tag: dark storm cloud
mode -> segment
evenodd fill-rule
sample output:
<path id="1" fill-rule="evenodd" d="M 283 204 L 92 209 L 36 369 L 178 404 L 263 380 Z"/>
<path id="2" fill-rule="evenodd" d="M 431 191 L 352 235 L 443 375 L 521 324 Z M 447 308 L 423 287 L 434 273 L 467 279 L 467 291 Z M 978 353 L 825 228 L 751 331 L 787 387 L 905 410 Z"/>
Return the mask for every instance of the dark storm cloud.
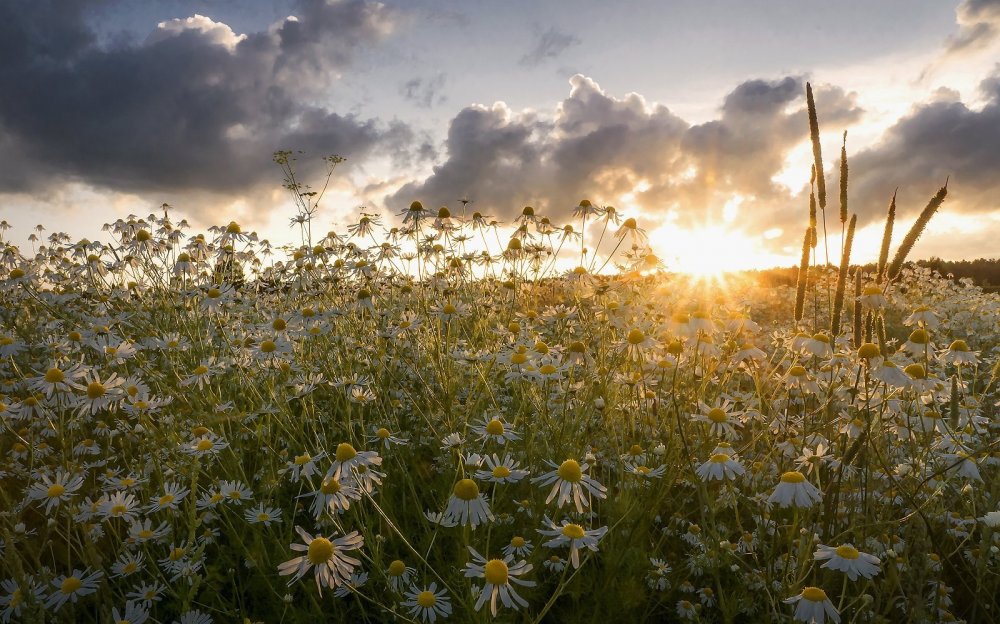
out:
<path id="1" fill-rule="evenodd" d="M 921 209 L 950 175 L 948 209 L 966 212 L 979 212 L 1000 208 L 1000 178 L 997 174 L 1000 169 L 1000 66 L 993 74 L 979 85 L 986 104 L 980 110 L 972 109 L 952 95 L 917 106 L 887 130 L 876 145 L 850 159 L 852 173 L 850 186 L 860 216 L 880 218 L 895 187 L 899 186 L 898 207 L 900 214 L 913 213 Z"/>
<path id="2" fill-rule="evenodd" d="M 570 95 L 558 107 L 551 122 L 533 113 L 514 113 L 503 105 L 467 107 L 452 120 L 445 146 L 448 156 L 426 180 L 410 183 L 386 200 L 390 208 L 399 209 L 415 198 L 436 205 L 466 195 L 476 200 L 478 209 L 510 219 L 525 203 L 553 211 L 553 218 L 563 218 L 582 197 L 612 205 L 642 182 L 646 189 L 635 193 L 634 204 L 647 212 L 663 216 L 672 211 L 682 223 L 713 217 L 734 193 L 749 197 L 743 206 L 755 215 L 760 230 L 772 227 L 778 214 L 789 211 L 790 192 L 770 180 L 782 169 L 788 149 L 808 138 L 808 125 L 804 108 L 804 82 L 795 76 L 776 81 L 753 80 L 742 83 L 727 95 L 716 120 L 693 126 L 661 105 L 651 105 L 635 93 L 618 99 L 605 93 L 592 79 L 579 75 L 572 77 Z M 852 97 L 836 87 L 817 86 L 817 102 L 827 122 L 844 126 L 857 120 L 861 114 Z"/>
<path id="3" fill-rule="evenodd" d="M 519 65 L 526 67 L 535 67 L 548 60 L 557 58 L 567 49 L 580 43 L 580 39 L 573 35 L 559 31 L 554 26 L 544 31 L 538 30 L 535 35 L 535 40 L 530 50 L 520 58 Z"/>
<path id="4" fill-rule="evenodd" d="M 52 183 L 54 173 L 117 190 L 243 192 L 262 181 L 273 182 L 277 173 L 270 156 L 275 149 L 300 149 L 316 157 L 334 152 L 354 160 L 382 147 L 393 152 L 403 149 L 412 137 L 402 123 L 387 125 L 335 112 L 314 103 L 321 89 L 329 88 L 336 73 L 348 67 L 357 48 L 381 39 L 391 30 L 394 16 L 384 5 L 360 1 L 299 0 L 289 17 L 264 31 L 238 36 L 225 25 L 200 15 L 161 23 L 144 41 L 101 46 L 87 24 L 88 11 L 98 2 L 26 0 L 0 3 L 0 127 L 0 191 L 34 191 Z"/>

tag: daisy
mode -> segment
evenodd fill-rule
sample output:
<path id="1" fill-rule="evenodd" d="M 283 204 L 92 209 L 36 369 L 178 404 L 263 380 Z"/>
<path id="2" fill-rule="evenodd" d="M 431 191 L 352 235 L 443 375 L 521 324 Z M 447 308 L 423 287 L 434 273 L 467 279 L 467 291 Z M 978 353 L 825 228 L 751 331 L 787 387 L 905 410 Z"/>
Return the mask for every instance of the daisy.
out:
<path id="1" fill-rule="evenodd" d="M 448 521 L 463 525 L 470 525 L 474 530 L 478 525 L 495 519 L 489 507 L 476 482 L 467 478 L 458 481 L 453 489 L 453 493 L 449 500 L 444 516 Z"/>
<path id="2" fill-rule="evenodd" d="M 868 285 L 863 289 L 862 294 L 856 299 L 864 306 L 868 309 L 879 309 L 886 306 L 888 302 L 882 291 L 882 287 L 875 285 Z"/>
<path id="3" fill-rule="evenodd" d="M 157 499 L 150 502 L 148 509 L 149 512 L 156 512 L 165 509 L 176 510 L 179 504 L 189 492 L 189 490 L 176 483 L 164 484 L 164 494 Z"/>
<path id="4" fill-rule="evenodd" d="M 928 306 L 921 305 L 914 310 L 915 311 L 902 322 L 906 325 L 915 325 L 932 329 L 936 328 L 939 324 L 937 316 Z"/>
<path id="5" fill-rule="evenodd" d="M 951 343 L 947 349 L 941 352 L 937 359 L 944 363 L 949 363 L 957 365 L 974 365 L 978 363 L 978 352 L 972 351 L 969 347 L 965 340 L 956 340 Z"/>
<path id="6" fill-rule="evenodd" d="M 484 456 L 483 460 L 489 469 L 478 470 L 475 474 L 476 479 L 497 483 L 516 483 L 529 474 L 526 470 L 518 469 L 519 462 L 515 461 L 510 455 L 505 455 L 501 461 L 496 454 Z"/>
<path id="7" fill-rule="evenodd" d="M 823 590 L 819 588 L 807 586 L 797 595 L 783 601 L 787 604 L 796 604 L 794 616 L 795 620 L 812 624 L 824 624 L 827 616 L 836 624 L 840 623 L 840 617 L 838 612 Z"/>
<path id="8" fill-rule="evenodd" d="M 265 507 L 263 503 L 259 503 L 256 507 L 245 510 L 244 517 L 249 524 L 263 524 L 266 528 L 273 523 L 279 521 L 281 516 L 281 508 Z"/>
<path id="9" fill-rule="evenodd" d="M 315 567 L 315 579 L 318 591 L 322 594 L 322 587 L 335 588 L 349 579 L 353 573 L 355 567 L 362 563 L 358 560 L 343 553 L 347 551 L 360 549 L 364 544 L 364 538 L 356 531 L 332 540 L 318 535 L 314 537 L 296 525 L 295 530 L 303 540 L 302 544 L 290 544 L 291 550 L 307 553 L 302 556 L 294 558 L 279 565 L 278 570 L 280 575 L 295 574 L 288 584 L 290 585 L 304 576 L 311 568 Z"/>
<path id="10" fill-rule="evenodd" d="M 301 477 L 310 477 L 318 473 L 318 470 L 316 462 L 326 456 L 326 452 L 321 452 L 315 456 L 311 456 L 308 452 L 304 452 L 300 455 L 295 455 L 292 461 L 286 462 L 286 467 L 279 472 L 279 474 L 288 474 L 293 483 L 297 483 Z"/>
<path id="11" fill-rule="evenodd" d="M 570 523 L 564 519 L 560 526 L 545 516 L 544 522 L 549 525 L 551 529 L 538 529 L 538 533 L 554 538 L 542 544 L 550 548 L 558 548 L 568 544 L 570 549 L 570 560 L 574 568 L 579 568 L 580 564 L 579 551 L 581 546 L 597 553 L 599 540 L 609 531 L 607 526 L 592 530 L 584 529 L 581 525 Z"/>
<path id="12" fill-rule="evenodd" d="M 536 582 L 516 578 L 529 572 L 533 569 L 533 565 L 523 560 L 515 562 L 513 556 L 508 556 L 503 559 L 492 559 L 488 560 L 470 546 L 469 549 L 473 557 L 473 561 L 467 562 L 464 575 L 468 578 L 485 578 L 485 584 L 481 591 L 474 607 L 477 612 L 489 599 L 492 616 L 496 616 L 498 609 L 497 600 L 498 596 L 503 606 L 517 610 L 518 606 L 528 608 L 528 602 L 517 593 L 511 583 L 527 587 L 533 587 Z"/>
<path id="13" fill-rule="evenodd" d="M 123 552 L 111 567 L 113 575 L 117 578 L 121 578 L 129 576 L 144 569 L 145 555 L 140 551 L 135 553 Z"/>
<path id="14" fill-rule="evenodd" d="M 8 579 L 0 582 L 0 587 L 4 591 L 0 596 L 0 619 L 5 623 L 10 622 L 13 616 L 20 616 L 22 607 L 27 603 L 41 601 L 45 592 L 45 588 L 30 578 L 23 584 L 19 584 L 15 579 Z"/>
<path id="15" fill-rule="evenodd" d="M 405 562 L 397 559 L 392 561 L 386 570 L 386 574 L 390 587 L 397 592 L 403 592 L 405 588 L 411 584 L 411 581 L 416 572 L 414 568 L 406 566 Z"/>
<path id="16" fill-rule="evenodd" d="M 783 508 L 793 505 L 799 507 L 810 507 L 821 501 L 822 497 L 820 490 L 807 481 L 804 475 L 797 471 L 790 471 L 782 474 L 778 484 L 768 499 L 768 503 L 776 503 Z"/>
<path id="17" fill-rule="evenodd" d="M 99 581 L 103 576 L 103 572 L 98 570 L 90 574 L 88 567 L 83 570 L 74 569 L 70 575 L 61 575 L 52 581 L 52 585 L 56 590 L 50 595 L 45 604 L 45 608 L 53 608 L 57 611 L 68 601 L 76 603 L 80 597 L 97 592 Z"/>
<path id="18" fill-rule="evenodd" d="M 208 433 L 182 445 L 181 449 L 184 453 L 198 457 L 210 456 L 215 455 L 220 451 L 227 447 L 228 443 L 211 433 Z"/>
<path id="19" fill-rule="evenodd" d="M 558 466 L 553 462 L 547 460 L 548 464 L 556 469 L 532 480 L 533 483 L 538 483 L 543 486 L 554 485 L 545 501 L 546 505 L 558 496 L 556 503 L 558 507 L 561 507 L 572 498 L 578 512 L 582 513 L 584 509 L 584 489 L 588 496 L 593 496 L 601 499 L 606 498 L 607 488 L 585 473 L 590 465 L 586 463 L 581 464 L 574 459 L 568 459 Z"/>
<path id="20" fill-rule="evenodd" d="M 46 514 L 62 503 L 69 501 L 82 485 L 84 480 L 83 475 L 72 475 L 59 469 L 53 478 L 45 474 L 39 474 L 41 482 L 33 483 L 26 493 L 29 500 L 45 501 L 45 508 Z"/>
<path id="21" fill-rule="evenodd" d="M 235 505 L 240 505 L 245 501 L 253 500 L 253 492 L 240 481 L 232 481 L 224 480 L 219 485 L 219 492 L 225 500 L 230 502 Z"/>
<path id="22" fill-rule="evenodd" d="M 408 440 L 394 436 L 388 428 L 384 427 L 376 427 L 372 426 L 373 435 L 368 440 L 373 444 L 381 444 L 386 451 L 393 445 L 404 445 L 408 444 Z"/>
<path id="23" fill-rule="evenodd" d="M 514 430 L 499 417 L 494 417 L 484 416 L 480 424 L 469 427 L 478 437 L 480 441 L 488 442 L 492 441 L 503 446 L 508 441 L 520 440 L 520 436 Z"/>
<path id="24" fill-rule="evenodd" d="M 530 555 L 533 550 L 533 546 L 530 541 L 521 536 L 514 536 L 508 545 L 504 546 L 502 551 L 505 556 L 512 556 L 524 558 Z"/>
<path id="25" fill-rule="evenodd" d="M 739 436 L 737 429 L 742 425 L 731 417 L 739 415 L 735 412 L 728 411 L 729 404 L 727 400 L 720 406 L 709 408 L 704 404 L 702 413 L 697 414 L 692 418 L 696 421 L 705 423 L 709 425 L 709 430 L 711 434 L 731 441 L 736 440 Z"/>
<path id="26" fill-rule="evenodd" d="M 343 473 L 347 473 L 349 478 L 351 475 L 351 469 L 361 466 L 378 466 L 382 464 L 382 459 L 375 451 L 357 451 L 354 446 L 349 443 L 345 442 L 338 445 L 335 452 L 335 460 L 326 473 L 326 478 L 333 477 L 337 479 L 341 479 Z"/>
<path id="27" fill-rule="evenodd" d="M 116 624 L 142 624 L 148 620 L 149 614 L 145 607 L 134 601 L 127 601 L 124 610 L 119 611 L 117 607 L 113 608 L 112 617 L 112 621 Z"/>
<path id="28" fill-rule="evenodd" d="M 737 476 L 744 474 L 745 470 L 738 460 L 732 455 L 725 453 L 717 452 L 710 457 L 709 460 L 699 466 L 696 470 L 696 474 L 704 481 L 733 479 Z"/>
<path id="29" fill-rule="evenodd" d="M 821 544 L 813 555 L 816 561 L 827 559 L 828 561 L 820 567 L 845 572 L 851 581 L 856 581 L 859 575 L 869 579 L 880 572 L 880 560 L 875 556 L 867 553 L 859 552 L 852 544 L 846 544 L 836 547 L 827 546 Z"/>
<path id="30" fill-rule="evenodd" d="M 120 518 L 130 523 L 135 520 L 138 505 L 135 495 L 123 491 L 119 491 L 104 499 L 99 506 L 99 511 L 104 517 L 104 519 L 115 518 Z"/>
<path id="31" fill-rule="evenodd" d="M 421 619 L 424 623 L 434 623 L 438 617 L 444 619 L 451 615 L 452 607 L 446 589 L 437 590 L 437 584 L 433 582 L 429 586 L 421 590 L 414 586 L 404 593 L 405 600 L 399 604 L 403 607 L 409 609 L 410 616 Z"/>

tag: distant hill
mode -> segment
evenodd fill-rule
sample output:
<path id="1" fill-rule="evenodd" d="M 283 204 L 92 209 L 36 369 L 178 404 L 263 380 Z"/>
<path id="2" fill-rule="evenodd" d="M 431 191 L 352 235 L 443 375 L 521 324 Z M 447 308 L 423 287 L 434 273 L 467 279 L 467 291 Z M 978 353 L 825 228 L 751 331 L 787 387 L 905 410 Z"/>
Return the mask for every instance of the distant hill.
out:
<path id="1" fill-rule="evenodd" d="M 956 280 L 963 278 L 972 278 L 974 283 L 989 292 L 1000 292 L 1000 258 L 996 259 L 981 258 L 972 260 L 946 260 L 936 257 L 932 257 L 928 259 L 915 261 L 916 265 L 929 268 L 942 275 Z M 771 286 L 787 285 L 794 286 L 797 278 L 797 267 L 778 268 L 746 272 L 756 275 L 761 282 Z M 868 271 L 875 271 L 875 264 L 866 264 L 864 268 Z"/>

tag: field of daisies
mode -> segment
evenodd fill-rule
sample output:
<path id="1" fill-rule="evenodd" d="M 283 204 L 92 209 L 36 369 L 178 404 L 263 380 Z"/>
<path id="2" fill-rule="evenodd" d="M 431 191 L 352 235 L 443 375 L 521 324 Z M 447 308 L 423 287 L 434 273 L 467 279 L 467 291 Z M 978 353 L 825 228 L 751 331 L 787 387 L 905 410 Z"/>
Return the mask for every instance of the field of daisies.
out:
<path id="1" fill-rule="evenodd" d="M 995 406 L 1000 300 L 974 286 L 909 269 L 856 271 L 848 278 L 808 262 L 798 288 L 765 288 L 737 275 L 716 283 L 660 272 L 636 222 L 588 201 L 575 208 L 578 226 L 557 226 L 527 207 L 507 235 L 487 215 L 428 209 L 416 201 L 389 230 L 378 215 L 364 214 L 349 229 L 282 253 L 234 223 L 194 236 L 165 213 L 111 223 L 105 244 L 54 234 L 30 256 L 5 243 L 2 257 L 0 351 L 0 618 L 4 622 L 506 622 L 791 622 L 994 621 L 999 616 L 1000 438 Z M 601 255 L 581 248 L 579 231 L 601 232 Z M 567 248 L 576 267 L 565 271 L 554 259 Z"/>

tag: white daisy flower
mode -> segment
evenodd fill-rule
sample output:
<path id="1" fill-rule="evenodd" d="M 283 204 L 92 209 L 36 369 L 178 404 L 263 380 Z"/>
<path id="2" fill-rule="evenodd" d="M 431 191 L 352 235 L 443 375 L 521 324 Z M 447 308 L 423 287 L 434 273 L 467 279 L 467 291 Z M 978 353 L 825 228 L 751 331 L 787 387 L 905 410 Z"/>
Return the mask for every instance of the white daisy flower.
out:
<path id="1" fill-rule="evenodd" d="M 531 571 L 534 567 L 524 560 L 515 562 L 513 556 L 508 556 L 503 559 L 492 559 L 488 560 L 470 546 L 469 548 L 474 560 L 466 564 L 465 577 L 470 578 L 485 578 L 485 584 L 480 593 L 474 607 L 477 612 L 489 599 L 491 615 L 496 616 L 498 609 L 498 596 L 503 606 L 517 610 L 518 606 L 528 608 L 528 602 L 517 593 L 511 583 L 527 587 L 535 586 L 535 582 L 517 578 Z"/>
<path id="2" fill-rule="evenodd" d="M 699 466 L 696 470 L 697 476 L 704 481 L 733 479 L 745 473 L 745 469 L 735 457 L 736 456 L 723 453 L 715 453 L 704 463 Z"/>
<path id="3" fill-rule="evenodd" d="M 451 602 L 445 589 L 438 591 L 436 583 L 432 582 L 429 587 L 422 589 L 413 587 L 404 593 L 405 600 L 399 604 L 405 608 L 409 609 L 410 616 L 417 618 L 426 623 L 435 623 L 438 617 L 445 619 L 451 615 L 452 609 Z"/>
<path id="4" fill-rule="evenodd" d="M 546 460 L 555 469 L 531 481 L 545 486 L 554 485 L 544 503 L 548 504 L 555 498 L 557 506 L 561 507 L 572 499 L 578 512 L 582 513 L 585 506 L 584 489 L 588 497 L 606 498 L 607 489 L 593 478 L 585 474 L 589 467 L 587 463 L 582 464 L 572 459 L 567 459 L 561 464 L 557 465 L 553 462 Z M 590 507 L 588 499 L 586 507 Z"/>
<path id="5" fill-rule="evenodd" d="M 550 548 L 557 548 L 568 545 L 570 549 L 570 560 L 574 568 L 579 568 L 580 564 L 579 552 L 581 548 L 586 548 L 594 552 L 598 551 L 598 543 L 608 530 L 607 526 L 596 529 L 584 529 L 581 525 L 568 522 L 565 518 L 559 526 L 546 516 L 544 522 L 549 525 L 551 529 L 537 529 L 540 534 L 554 538 L 542 544 Z"/>
<path id="6" fill-rule="evenodd" d="M 454 487 L 446 509 L 444 515 L 448 522 L 452 522 L 463 525 L 470 525 L 474 530 L 478 525 L 495 519 L 484 497 L 480 492 L 479 486 L 471 479 L 466 478 L 458 481 Z"/>
<path id="7" fill-rule="evenodd" d="M 828 546 L 820 544 L 814 555 L 814 560 L 829 560 L 820 567 L 845 572 L 851 581 L 856 581 L 859 575 L 869 579 L 880 572 L 880 561 L 878 557 L 867 553 L 859 552 L 852 544 L 844 544 L 837 547 Z"/>
<path id="8" fill-rule="evenodd" d="M 478 470 L 475 474 L 476 479 L 497 483 L 516 483 L 529 474 L 526 470 L 518 469 L 519 463 L 508 454 L 501 460 L 496 454 L 484 456 L 483 460 L 489 469 Z"/>
<path id="9" fill-rule="evenodd" d="M 99 570 L 90 573 L 88 567 L 83 570 L 75 569 L 68 575 L 61 575 L 52 580 L 52 586 L 56 589 L 46 601 L 45 608 L 53 608 L 56 612 L 68 601 L 75 603 L 82 596 L 88 595 L 96 592 L 100 581 L 103 576 L 103 572 Z"/>
<path id="10" fill-rule="evenodd" d="M 794 616 L 795 620 L 812 624 L 824 624 L 827 617 L 835 624 L 839 624 L 840 616 L 833 604 L 828 598 L 824 590 L 816 587 L 805 587 L 800 594 L 784 600 L 785 604 L 796 604 Z"/>
<path id="11" fill-rule="evenodd" d="M 810 483 L 802 473 L 797 471 L 790 471 L 782 474 L 774 491 L 768 499 L 768 503 L 776 503 L 781 507 L 795 506 L 800 507 L 810 507 L 821 501 L 822 497 L 820 490 Z"/>
<path id="12" fill-rule="evenodd" d="M 307 553 L 278 565 L 279 575 L 295 574 L 289 582 L 289 586 L 299 579 L 315 566 L 315 579 L 318 590 L 322 593 L 322 587 L 335 588 L 350 579 L 355 567 L 362 563 L 358 560 L 343 553 L 347 551 L 360 549 L 364 544 L 363 538 L 356 530 L 340 538 L 331 539 L 317 535 L 315 538 L 297 525 L 295 529 L 303 540 L 303 544 L 295 543 L 290 545 L 291 550 Z"/>

